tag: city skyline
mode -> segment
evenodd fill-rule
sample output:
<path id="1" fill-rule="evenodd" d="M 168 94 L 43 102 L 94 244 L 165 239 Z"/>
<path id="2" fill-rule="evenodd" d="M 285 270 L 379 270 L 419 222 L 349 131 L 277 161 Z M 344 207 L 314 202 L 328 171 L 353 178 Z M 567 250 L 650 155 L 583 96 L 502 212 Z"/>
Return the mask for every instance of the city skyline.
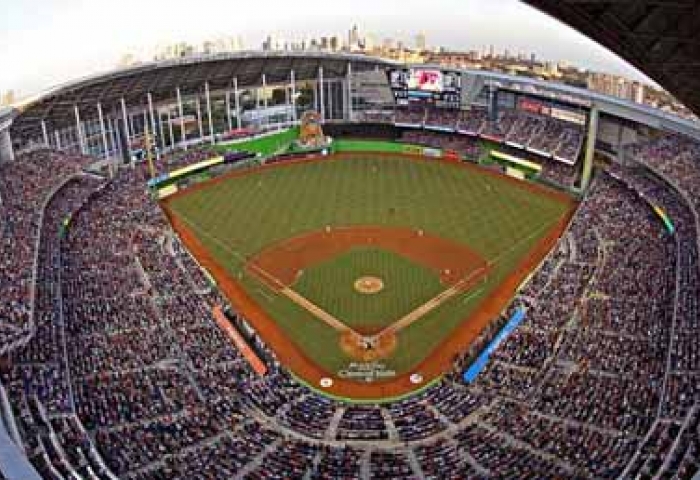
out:
<path id="1" fill-rule="evenodd" d="M 317 36 L 346 33 L 348 28 L 357 23 L 363 31 L 375 33 L 380 41 L 390 36 L 411 45 L 418 34 L 424 34 L 429 44 L 457 50 L 474 49 L 493 44 L 497 50 L 532 52 L 539 58 L 555 61 L 564 60 L 587 69 L 625 75 L 638 80 L 649 81 L 644 75 L 605 49 L 563 24 L 516 0 L 436 0 L 429 5 L 415 0 L 376 2 L 357 0 L 351 4 L 344 3 L 328 8 L 327 2 L 308 0 L 303 8 L 289 2 L 270 0 L 263 9 L 248 5 L 232 5 L 210 0 L 201 0 L 197 9 L 205 15 L 207 21 L 195 20 L 190 5 L 183 2 L 140 2 L 124 0 L 120 3 L 78 0 L 40 0 L 32 4 L 11 0 L 0 19 L 0 65 L 10 65 L 0 78 L 0 91 L 14 90 L 20 97 L 36 93 L 52 86 L 94 73 L 111 70 L 126 53 L 145 58 L 160 45 L 177 42 L 197 43 L 224 36 L 240 37 L 247 49 L 258 49 L 266 35 L 273 33 L 286 37 Z"/>

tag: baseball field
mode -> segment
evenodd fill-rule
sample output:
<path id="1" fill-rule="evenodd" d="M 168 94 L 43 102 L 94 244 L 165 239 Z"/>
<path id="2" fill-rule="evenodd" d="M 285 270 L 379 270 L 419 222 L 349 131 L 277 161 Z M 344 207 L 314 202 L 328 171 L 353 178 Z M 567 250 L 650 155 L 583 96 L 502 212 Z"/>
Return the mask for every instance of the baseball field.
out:
<path id="1" fill-rule="evenodd" d="M 187 247 L 210 272 L 236 309 L 254 326 L 280 359 L 297 375 L 317 388 L 321 378 L 333 380 L 328 392 L 349 397 L 373 398 L 404 393 L 448 370 L 451 362 L 507 304 L 517 288 L 555 243 L 576 205 L 567 195 L 501 176 L 472 165 L 452 164 L 433 159 L 401 155 L 356 152 L 236 172 L 175 194 L 163 202 L 164 210 Z"/>

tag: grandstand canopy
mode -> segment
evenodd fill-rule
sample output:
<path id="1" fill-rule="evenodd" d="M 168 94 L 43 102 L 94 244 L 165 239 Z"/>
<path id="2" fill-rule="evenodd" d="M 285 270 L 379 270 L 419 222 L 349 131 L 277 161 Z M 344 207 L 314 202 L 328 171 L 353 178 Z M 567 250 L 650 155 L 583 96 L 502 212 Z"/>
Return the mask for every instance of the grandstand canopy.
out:
<path id="1" fill-rule="evenodd" d="M 665 88 L 700 116 L 700 2 L 693 0 L 523 0 L 527 3 L 563 21 L 606 47 L 638 68 Z"/>
<path id="2" fill-rule="evenodd" d="M 375 58 L 358 55 L 348 55 L 302 52 L 239 52 L 150 63 L 108 73 L 84 78 L 52 89 L 30 100 L 20 107 L 20 115 L 14 120 L 13 132 L 21 137 L 29 138 L 40 134 L 42 119 L 52 126 L 65 126 L 74 122 L 74 107 L 78 106 L 84 118 L 94 117 L 96 106 L 100 102 L 105 112 L 117 107 L 122 97 L 130 107 L 144 105 L 147 101 L 147 93 L 151 92 L 154 102 L 172 99 L 178 86 L 183 96 L 201 92 L 206 81 L 211 90 L 231 88 L 235 77 L 240 88 L 261 85 L 263 73 L 269 85 L 290 82 L 290 71 L 294 69 L 296 81 L 317 79 L 319 67 L 323 67 L 324 78 L 344 77 L 350 64 L 353 71 L 370 70 L 390 63 Z"/>

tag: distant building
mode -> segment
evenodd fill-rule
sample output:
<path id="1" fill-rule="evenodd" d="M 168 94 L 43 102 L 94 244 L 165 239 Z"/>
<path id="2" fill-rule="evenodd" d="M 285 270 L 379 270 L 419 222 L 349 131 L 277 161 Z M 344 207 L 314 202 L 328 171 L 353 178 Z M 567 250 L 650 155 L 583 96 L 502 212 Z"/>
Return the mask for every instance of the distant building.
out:
<path id="1" fill-rule="evenodd" d="M 375 35 L 371 33 L 368 33 L 364 38 L 364 50 L 369 51 L 373 51 L 378 46 L 377 41 L 377 39 Z"/>
<path id="2" fill-rule="evenodd" d="M 359 49 L 361 41 L 360 36 L 359 30 L 357 25 L 354 25 L 348 34 L 348 46 L 350 50 Z"/>
<path id="3" fill-rule="evenodd" d="M 432 53 L 426 57 L 426 62 L 448 67 L 457 68 L 478 68 L 481 61 L 481 55 L 478 51 L 460 52 L 443 51 L 438 53 Z"/>
<path id="4" fill-rule="evenodd" d="M 416 49 L 420 52 L 427 50 L 427 40 L 426 35 L 424 32 L 420 32 L 416 35 L 415 39 Z"/>
<path id="5" fill-rule="evenodd" d="M 131 53 L 127 53 L 122 56 L 117 63 L 117 68 L 126 68 L 137 65 L 141 62 L 135 55 Z"/>
<path id="6" fill-rule="evenodd" d="M 155 56 L 155 61 L 167 60 L 188 57 L 195 55 L 197 51 L 196 47 L 185 42 L 180 42 L 178 43 L 163 45 L 157 48 Z"/>
<path id="7" fill-rule="evenodd" d="M 621 76 L 604 73 L 593 72 L 588 75 L 587 81 L 587 85 L 590 90 L 631 101 L 638 103 L 644 103 L 645 93 L 645 85 L 639 82 L 631 80 Z"/>
<path id="8" fill-rule="evenodd" d="M 16 101 L 17 100 L 15 91 L 13 90 L 9 90 L 5 92 L 0 96 L 0 106 L 9 106 L 13 105 Z"/>

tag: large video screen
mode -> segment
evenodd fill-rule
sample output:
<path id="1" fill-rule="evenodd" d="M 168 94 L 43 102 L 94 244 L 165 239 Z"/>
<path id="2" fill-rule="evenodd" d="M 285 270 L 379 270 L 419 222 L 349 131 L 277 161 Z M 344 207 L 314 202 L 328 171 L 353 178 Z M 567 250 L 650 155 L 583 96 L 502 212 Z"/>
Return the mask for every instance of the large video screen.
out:
<path id="1" fill-rule="evenodd" d="M 443 92 L 443 73 L 437 70 L 419 70 L 415 69 L 410 71 L 410 74 L 408 80 L 408 89 L 412 90 L 432 92 Z"/>
<path id="2" fill-rule="evenodd" d="M 461 97 L 461 75 L 457 72 L 444 71 L 424 68 L 393 70 L 389 71 L 389 82 L 396 101 L 398 105 L 406 105 L 420 103 L 430 104 L 436 106 L 444 107 L 459 108 Z"/>

